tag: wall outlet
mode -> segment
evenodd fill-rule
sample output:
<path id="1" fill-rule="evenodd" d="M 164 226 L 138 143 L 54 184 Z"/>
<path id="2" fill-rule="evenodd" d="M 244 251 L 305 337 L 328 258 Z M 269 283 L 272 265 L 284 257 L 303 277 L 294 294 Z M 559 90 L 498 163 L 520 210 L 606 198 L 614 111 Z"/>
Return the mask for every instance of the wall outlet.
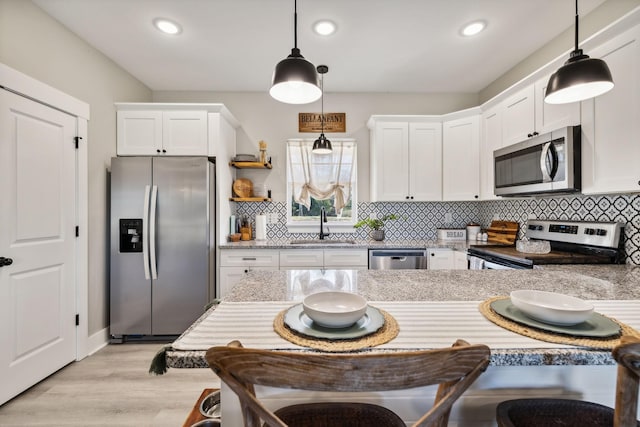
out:
<path id="1" fill-rule="evenodd" d="M 452 213 L 448 212 L 449 213 L 445 213 L 444 223 L 449 224 L 453 222 Z"/>

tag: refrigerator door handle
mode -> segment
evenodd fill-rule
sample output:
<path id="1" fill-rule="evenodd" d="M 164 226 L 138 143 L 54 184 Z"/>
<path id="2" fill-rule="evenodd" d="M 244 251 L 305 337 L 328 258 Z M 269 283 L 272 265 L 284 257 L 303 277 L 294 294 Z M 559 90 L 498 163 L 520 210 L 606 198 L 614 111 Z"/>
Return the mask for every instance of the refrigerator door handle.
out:
<path id="1" fill-rule="evenodd" d="M 157 197 L 157 185 L 153 185 L 152 190 L 151 196 L 150 213 L 150 228 L 149 232 L 150 250 L 150 255 L 151 275 L 152 279 L 157 279 L 156 248 L 156 219 Z"/>
<path id="2" fill-rule="evenodd" d="M 150 185 L 146 185 L 145 190 L 143 212 L 143 232 L 142 230 L 143 238 L 142 246 L 143 248 L 143 259 L 145 280 L 150 280 L 149 255 L 149 213 L 150 191 Z"/>

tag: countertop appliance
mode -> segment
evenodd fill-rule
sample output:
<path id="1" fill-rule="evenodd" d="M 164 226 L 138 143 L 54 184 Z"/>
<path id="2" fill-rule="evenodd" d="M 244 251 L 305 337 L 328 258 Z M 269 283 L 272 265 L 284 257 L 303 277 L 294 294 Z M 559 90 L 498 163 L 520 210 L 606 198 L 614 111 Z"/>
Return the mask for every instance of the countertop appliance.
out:
<path id="1" fill-rule="evenodd" d="M 494 151 L 494 190 L 496 195 L 503 196 L 514 196 L 553 193 L 570 193 L 579 191 L 581 187 L 581 126 L 572 126 L 530 138 L 525 141 L 502 148 Z"/>
<path id="2" fill-rule="evenodd" d="M 515 246 L 485 245 L 472 246 L 467 250 L 471 268 L 496 269 L 530 269 L 542 264 L 611 264 L 624 262 L 624 237 L 623 232 L 624 224 L 615 222 L 544 220 L 532 220 L 527 221 L 526 234 L 528 239 L 545 240 L 550 241 L 551 251 L 545 254 L 526 253 L 517 251 Z"/>
<path id="3" fill-rule="evenodd" d="M 387 270 L 410 269 L 427 269 L 427 253 L 426 249 L 404 249 L 395 248 L 391 249 L 369 249 L 369 270 Z"/>
<path id="4" fill-rule="evenodd" d="M 204 312 L 204 308 L 213 296 L 215 273 L 215 164 L 204 157 L 118 157 L 111 160 L 111 213 L 110 292 L 110 341 L 116 343 L 131 339 L 156 339 L 160 336 L 179 335 Z"/>

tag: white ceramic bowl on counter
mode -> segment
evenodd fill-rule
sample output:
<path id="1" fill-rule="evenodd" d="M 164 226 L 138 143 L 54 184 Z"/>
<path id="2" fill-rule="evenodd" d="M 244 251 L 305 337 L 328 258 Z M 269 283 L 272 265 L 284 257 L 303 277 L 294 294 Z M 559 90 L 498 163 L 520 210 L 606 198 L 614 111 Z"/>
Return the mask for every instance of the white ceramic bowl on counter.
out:
<path id="1" fill-rule="evenodd" d="M 588 319 L 594 311 L 593 305 L 581 299 L 567 295 L 552 292 L 533 290 L 518 290 L 510 292 L 510 296 L 512 304 L 526 315 L 536 320 L 546 323 L 566 326 L 575 325 Z"/>
<path id="2" fill-rule="evenodd" d="M 337 292 L 331 291 L 312 294 L 304 298 L 303 303 L 303 307 L 304 313 L 316 323 L 321 326 L 329 328 L 345 328 L 352 325 L 365 315 L 367 308 L 367 303 L 366 299 L 359 295 L 346 292 Z"/>

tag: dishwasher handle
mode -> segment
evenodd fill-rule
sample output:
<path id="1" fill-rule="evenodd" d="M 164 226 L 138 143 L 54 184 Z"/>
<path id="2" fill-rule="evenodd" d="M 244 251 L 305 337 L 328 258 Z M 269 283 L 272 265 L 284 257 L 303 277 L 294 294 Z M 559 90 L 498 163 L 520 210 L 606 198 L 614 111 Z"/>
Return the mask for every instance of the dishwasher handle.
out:
<path id="1" fill-rule="evenodd" d="M 409 257 L 422 257 L 426 256 L 426 250 L 372 250 L 369 254 L 373 257 L 390 257 L 393 259 L 399 259 Z"/>

